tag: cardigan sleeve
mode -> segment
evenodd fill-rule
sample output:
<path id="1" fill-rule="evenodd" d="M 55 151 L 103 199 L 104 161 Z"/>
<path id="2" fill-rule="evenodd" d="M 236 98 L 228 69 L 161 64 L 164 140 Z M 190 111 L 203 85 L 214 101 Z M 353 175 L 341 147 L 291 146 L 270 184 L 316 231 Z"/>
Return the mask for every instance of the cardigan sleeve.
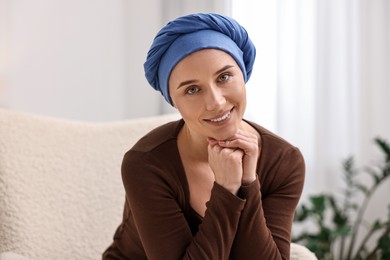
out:
<path id="1" fill-rule="evenodd" d="M 305 170 L 304 161 L 300 151 L 296 148 L 291 148 L 279 159 L 279 166 L 275 170 L 268 173 L 274 175 L 274 180 L 271 187 L 267 188 L 268 193 L 262 197 L 260 190 L 260 181 L 256 181 L 249 185 L 241 188 L 238 195 L 242 198 L 247 200 L 241 216 L 237 232 L 232 249 L 231 259 L 289 259 L 290 251 L 290 242 L 291 230 L 295 209 L 300 198 L 303 187 Z"/>
<path id="2" fill-rule="evenodd" d="M 213 186 L 210 199 L 207 203 L 207 209 L 202 222 L 199 226 L 199 230 L 194 237 L 178 203 L 174 181 L 168 179 L 163 167 L 157 166 L 146 159 L 127 155 L 124 160 L 122 170 L 122 176 L 127 198 L 135 226 L 147 259 L 151 260 L 158 259 L 228 259 L 240 217 L 245 201 L 232 194 L 216 183 Z M 123 249 L 122 254 L 132 259 L 132 255 L 126 255 Z"/>

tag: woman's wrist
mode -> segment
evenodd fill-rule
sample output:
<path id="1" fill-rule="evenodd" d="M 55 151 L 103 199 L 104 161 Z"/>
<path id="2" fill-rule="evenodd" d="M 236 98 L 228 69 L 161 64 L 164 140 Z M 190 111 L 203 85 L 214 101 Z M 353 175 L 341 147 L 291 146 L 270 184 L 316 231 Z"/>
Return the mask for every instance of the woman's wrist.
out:
<path id="1" fill-rule="evenodd" d="M 221 184 L 217 182 L 217 183 L 231 193 L 235 195 L 237 195 L 238 191 L 240 187 L 237 185 L 227 185 Z"/>
<path id="2" fill-rule="evenodd" d="M 246 186 L 251 184 L 252 183 L 257 179 L 257 175 L 255 174 L 256 175 L 247 178 L 243 178 L 241 184 L 243 185 L 241 186 Z"/>

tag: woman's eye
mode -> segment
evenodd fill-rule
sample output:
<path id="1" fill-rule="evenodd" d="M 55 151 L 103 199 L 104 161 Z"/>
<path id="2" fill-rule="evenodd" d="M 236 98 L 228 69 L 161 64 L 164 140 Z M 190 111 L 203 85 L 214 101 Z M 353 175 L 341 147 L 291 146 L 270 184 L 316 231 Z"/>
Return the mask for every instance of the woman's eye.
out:
<path id="1" fill-rule="evenodd" d="M 230 75 L 226 73 L 221 75 L 220 75 L 218 79 L 220 82 L 227 81 L 230 77 Z"/>
<path id="2" fill-rule="evenodd" d="M 193 87 L 188 87 L 186 90 L 186 94 L 187 94 L 191 95 L 196 93 L 200 90 L 199 89 L 198 87 L 192 86 Z"/>

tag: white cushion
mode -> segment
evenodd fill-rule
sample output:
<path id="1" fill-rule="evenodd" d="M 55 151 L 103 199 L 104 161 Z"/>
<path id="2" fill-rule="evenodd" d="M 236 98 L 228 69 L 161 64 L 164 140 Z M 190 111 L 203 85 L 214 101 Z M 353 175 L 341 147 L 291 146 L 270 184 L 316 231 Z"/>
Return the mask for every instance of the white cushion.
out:
<path id="1" fill-rule="evenodd" d="M 111 242 L 113 234 L 121 219 L 124 200 L 124 191 L 121 180 L 120 166 L 123 155 L 138 139 L 148 131 L 158 125 L 179 117 L 175 115 L 170 115 L 106 123 L 88 123 L 57 119 L 0 109 L 0 252 L 18 252 L 32 259 L 100 259 L 102 253 Z"/>

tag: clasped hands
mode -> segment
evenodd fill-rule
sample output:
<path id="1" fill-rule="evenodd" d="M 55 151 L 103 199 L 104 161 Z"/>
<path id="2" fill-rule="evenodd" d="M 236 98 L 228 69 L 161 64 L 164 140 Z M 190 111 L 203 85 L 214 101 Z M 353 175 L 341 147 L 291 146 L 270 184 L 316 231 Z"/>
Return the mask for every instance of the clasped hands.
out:
<path id="1" fill-rule="evenodd" d="M 242 185 L 247 185 L 256 180 L 256 173 L 257 163 L 260 151 L 259 152 L 258 138 L 255 134 L 249 133 L 239 129 L 236 133 L 227 140 L 216 140 L 212 138 L 208 137 L 208 158 L 209 164 L 215 176 L 215 181 L 222 186 L 234 194 L 236 194 Z"/>

